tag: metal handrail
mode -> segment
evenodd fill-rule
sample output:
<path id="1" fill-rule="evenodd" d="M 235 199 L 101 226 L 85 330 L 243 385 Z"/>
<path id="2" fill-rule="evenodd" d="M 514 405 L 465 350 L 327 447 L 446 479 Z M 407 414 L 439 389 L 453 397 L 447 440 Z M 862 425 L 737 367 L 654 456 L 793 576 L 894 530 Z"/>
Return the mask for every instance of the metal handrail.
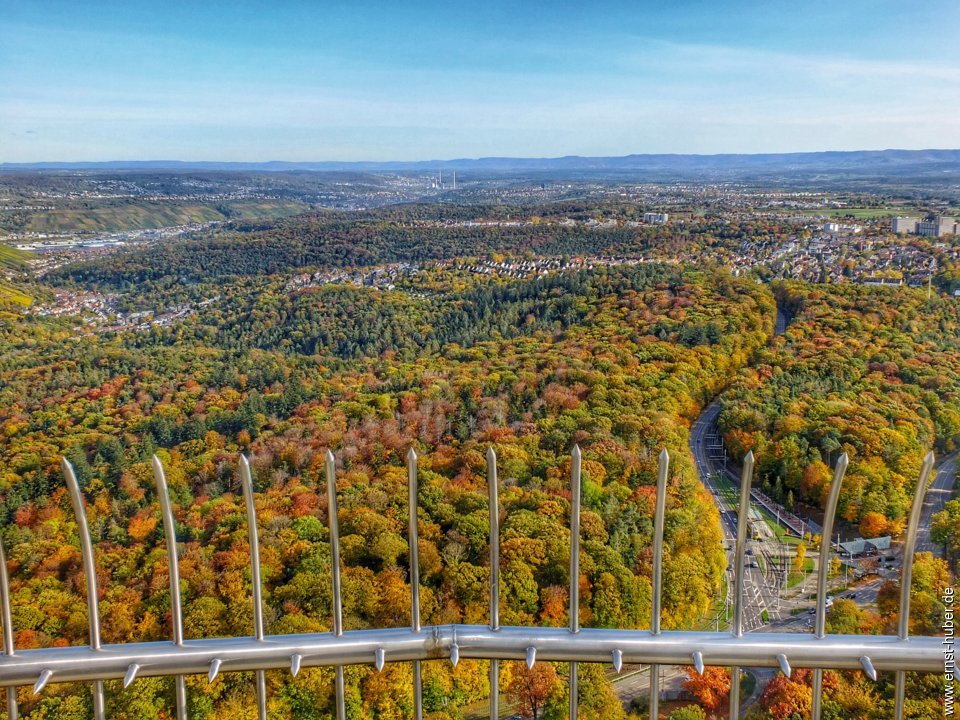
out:
<path id="1" fill-rule="evenodd" d="M 880 671 L 896 672 L 896 717 L 903 717 L 905 671 L 943 673 L 944 664 L 940 637 L 907 637 L 913 548 L 923 500 L 933 464 L 933 453 L 926 456 L 917 487 L 907 530 L 899 633 L 894 636 L 828 635 L 824 633 L 829 540 L 825 535 L 821 545 L 815 633 L 744 634 L 742 608 L 746 522 L 754 465 L 752 452 L 745 458 L 741 487 L 734 576 L 734 622 L 728 632 L 660 631 L 666 489 L 669 478 L 669 454 L 660 452 L 654 516 L 651 630 L 581 628 L 579 622 L 579 560 L 582 457 L 578 446 L 571 452 L 570 586 L 569 628 L 501 626 L 499 618 L 499 515 L 497 457 L 492 448 L 486 453 L 490 519 L 490 625 L 421 625 L 420 610 L 417 513 L 418 459 L 412 448 L 407 454 L 411 627 L 344 631 L 335 457 L 329 450 L 325 455 L 333 591 L 332 632 L 273 636 L 265 633 L 257 524 L 250 464 L 245 456 L 240 458 L 240 475 L 247 515 L 253 585 L 254 633 L 248 638 L 184 639 L 174 519 L 162 463 L 154 456 L 153 465 L 169 559 L 173 641 L 103 645 L 100 640 L 95 561 L 82 493 L 69 461 L 61 461 L 78 526 L 86 576 L 90 646 L 14 650 L 10 592 L 2 546 L 0 552 L 0 619 L 3 625 L 4 652 L 0 657 L 0 687 L 7 687 L 8 717 L 17 718 L 16 687 L 27 685 L 39 694 L 49 682 L 93 682 L 95 718 L 104 718 L 103 681 L 122 677 L 125 688 L 140 677 L 175 676 L 177 720 L 188 717 L 184 675 L 205 674 L 212 683 L 220 672 L 256 671 L 258 716 L 265 719 L 267 705 L 265 671 L 287 668 L 295 678 L 302 667 L 334 666 L 337 720 L 345 719 L 343 666 L 372 663 L 379 671 L 389 662 L 414 662 L 415 718 L 422 718 L 421 662 L 447 658 L 455 665 L 463 658 L 490 660 L 491 717 L 499 717 L 499 660 L 569 662 L 569 716 L 578 716 L 577 663 L 611 663 L 618 672 L 625 663 L 650 665 L 650 718 L 658 717 L 660 665 L 693 665 L 701 674 L 706 666 L 732 666 L 731 710 L 739 710 L 739 672 L 741 667 L 773 667 L 789 675 L 794 667 L 814 669 L 814 719 L 819 716 L 823 669 L 863 670 L 875 680 Z M 842 455 L 836 467 L 823 528 L 832 528 L 847 457 Z"/>

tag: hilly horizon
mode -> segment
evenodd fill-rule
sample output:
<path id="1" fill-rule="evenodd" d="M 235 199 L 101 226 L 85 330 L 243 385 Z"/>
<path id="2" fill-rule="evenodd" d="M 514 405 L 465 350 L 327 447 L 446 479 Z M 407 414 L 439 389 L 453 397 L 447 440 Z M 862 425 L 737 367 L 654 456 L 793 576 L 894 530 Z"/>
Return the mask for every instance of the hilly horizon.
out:
<path id="1" fill-rule="evenodd" d="M 387 172 L 409 171 L 464 170 L 495 172 L 542 171 L 628 172 L 633 171 L 761 171 L 794 170 L 817 171 L 867 170 L 878 171 L 938 170 L 944 172 L 960 172 L 960 149 L 933 149 L 915 150 L 888 149 L 880 150 L 797 152 L 793 153 L 720 153 L 714 154 L 648 153 L 617 156 L 592 156 L 570 155 L 554 157 L 520 157 L 498 156 L 436 160 L 387 161 L 263 161 L 165 160 L 65 161 L 42 161 L 26 163 L 0 163 L 0 171 L 45 170 L 158 170 L 291 171 L 331 172 L 346 171 Z"/>

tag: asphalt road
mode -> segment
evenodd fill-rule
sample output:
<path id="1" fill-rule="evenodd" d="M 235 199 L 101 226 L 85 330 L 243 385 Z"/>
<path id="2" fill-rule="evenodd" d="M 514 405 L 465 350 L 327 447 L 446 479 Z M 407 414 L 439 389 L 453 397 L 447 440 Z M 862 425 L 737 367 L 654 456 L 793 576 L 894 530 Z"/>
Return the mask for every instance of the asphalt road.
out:
<path id="1" fill-rule="evenodd" d="M 624 703 L 629 703 L 636 699 L 648 698 L 650 685 L 649 666 L 624 666 L 623 671 L 620 675 L 613 678 L 614 689 L 619 699 Z M 678 666 L 660 666 L 660 692 L 681 690 L 683 684 L 688 678 L 685 668 Z"/>
<path id="2" fill-rule="evenodd" d="M 778 607 L 779 573 L 775 568 L 780 560 L 781 548 L 771 537 L 763 540 L 751 540 L 748 544 L 754 555 L 748 555 L 744 576 L 743 617 L 744 631 L 756 630 L 766 624 L 763 617 L 765 610 L 770 621 L 780 617 Z M 733 567 L 733 548 L 736 536 L 737 508 L 731 507 L 711 479 L 712 475 L 721 470 L 720 465 L 708 454 L 707 437 L 721 408 L 716 401 L 707 407 L 691 428 L 690 444 L 700 479 L 713 497 L 721 515 L 721 523 L 728 554 L 728 566 Z M 763 567 L 751 568 L 750 563 L 755 560 L 759 566 L 763 558 Z"/>
<path id="3" fill-rule="evenodd" d="M 926 495 L 918 532 L 916 548 L 918 552 L 926 551 L 931 552 L 940 557 L 944 557 L 944 549 L 933 541 L 930 536 L 930 529 L 933 515 L 943 509 L 946 502 L 951 498 L 956 479 L 957 467 L 957 452 L 942 457 L 936 468 L 936 476 Z"/>

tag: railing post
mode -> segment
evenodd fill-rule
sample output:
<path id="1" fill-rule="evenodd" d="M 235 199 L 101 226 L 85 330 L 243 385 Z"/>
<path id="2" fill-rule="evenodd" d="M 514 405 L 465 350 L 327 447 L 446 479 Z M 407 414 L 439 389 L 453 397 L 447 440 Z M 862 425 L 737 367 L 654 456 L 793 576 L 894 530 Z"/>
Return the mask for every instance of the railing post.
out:
<path id="1" fill-rule="evenodd" d="M 734 557 L 734 600 L 732 633 L 734 637 L 743 637 L 743 599 L 745 564 L 745 556 L 750 500 L 755 459 L 752 450 L 744 458 L 741 480 L 740 495 Z M 740 666 L 732 666 L 731 673 L 730 707 L 729 718 L 738 718 L 740 709 Z"/>
<path id="2" fill-rule="evenodd" d="M 669 469 L 669 454 L 664 447 L 659 456 L 659 464 L 654 515 L 652 586 L 651 633 L 655 637 L 661 633 L 662 562 L 666 496 L 666 487 Z M 650 669 L 649 711 L 651 720 L 659 720 L 659 664 L 651 664 Z"/>
<path id="3" fill-rule="evenodd" d="M 327 450 L 325 457 L 325 464 L 328 500 L 328 522 L 330 538 L 332 577 L 332 614 L 333 636 L 339 638 L 343 635 L 342 618 L 342 602 L 339 535 L 335 460 L 331 451 Z M 336 715 L 337 720 L 346 720 L 343 665 L 335 665 L 335 693 Z"/>
<path id="4" fill-rule="evenodd" d="M 421 632 L 419 573 L 418 544 L 418 520 L 417 455 L 412 447 L 407 454 L 408 466 L 408 483 L 409 495 L 408 499 L 409 525 L 408 533 L 411 594 L 411 629 L 415 632 Z M 414 720 L 423 720 L 421 662 L 417 659 L 413 664 L 414 678 Z"/>
<path id="5" fill-rule="evenodd" d="M 575 445 L 571 454 L 571 475 L 570 562 L 569 617 L 570 632 L 575 634 L 579 632 L 579 555 L 580 529 L 582 456 L 579 446 Z M 578 688 L 578 663 L 569 662 L 569 718 L 577 718 L 579 701 Z"/>
<path id="6" fill-rule="evenodd" d="M 83 497 L 71 464 L 65 458 L 61 458 L 61 463 L 76 518 L 86 580 L 90 646 L 91 650 L 99 651 L 101 647 L 96 570 L 91 537 L 88 525 Z M 94 720 L 105 720 L 105 704 L 103 680 L 95 680 L 93 685 Z"/>
<path id="7" fill-rule="evenodd" d="M 903 552 L 903 558 L 898 633 L 899 639 L 906 640 L 909 635 L 910 596 L 912 583 L 912 574 L 918 529 L 922 513 L 923 503 L 935 460 L 934 454 L 931 450 L 924 459 L 914 495 Z M 895 675 L 895 720 L 903 720 L 904 713 L 906 672 L 898 670 Z"/>
<path id="8" fill-rule="evenodd" d="M 252 477 L 249 462 L 245 455 L 240 455 L 240 475 L 246 509 L 251 562 L 253 615 L 254 621 L 254 637 L 256 641 L 263 642 L 265 636 L 263 611 L 261 570 L 258 533 L 254 500 Z M 264 670 L 256 670 L 256 685 L 258 716 L 259 720 L 266 720 L 267 713 L 266 702 L 266 682 Z"/>
<path id="9" fill-rule="evenodd" d="M 498 490 L 497 459 L 494 449 L 490 447 L 486 453 L 487 467 L 487 476 L 489 496 L 489 518 L 490 568 L 489 572 L 490 590 L 489 610 L 490 618 L 489 628 L 493 631 L 499 630 L 499 513 Z M 499 659 L 491 659 L 490 664 L 490 720 L 499 720 Z"/>
<path id="10" fill-rule="evenodd" d="M 825 512 L 821 538 L 819 558 L 815 628 L 815 636 L 822 639 L 825 634 L 826 590 L 828 575 L 830 545 L 842 481 L 849 462 L 848 453 L 843 453 L 837 462 Z M 812 680 L 812 720 L 820 720 L 822 709 L 822 686 L 823 672 L 821 668 L 814 668 Z"/>
<path id="11" fill-rule="evenodd" d="M 0 621 L 2 621 L 3 643 L 4 654 L 9 657 L 15 656 L 14 636 L 11 607 L 9 579 L 2 539 L 0 537 Z M 8 720 L 16 720 L 19 716 L 17 700 L 17 688 L 13 686 L 6 689 L 7 707 Z"/>
<path id="12" fill-rule="evenodd" d="M 155 454 L 152 459 L 152 467 L 155 480 L 158 498 L 160 504 L 168 557 L 171 610 L 171 619 L 173 642 L 175 646 L 182 647 L 184 642 L 181 594 L 175 522 L 170 501 L 168 488 L 162 463 Z M 175 679 L 176 713 L 178 720 L 187 720 L 185 677 L 179 674 Z"/>

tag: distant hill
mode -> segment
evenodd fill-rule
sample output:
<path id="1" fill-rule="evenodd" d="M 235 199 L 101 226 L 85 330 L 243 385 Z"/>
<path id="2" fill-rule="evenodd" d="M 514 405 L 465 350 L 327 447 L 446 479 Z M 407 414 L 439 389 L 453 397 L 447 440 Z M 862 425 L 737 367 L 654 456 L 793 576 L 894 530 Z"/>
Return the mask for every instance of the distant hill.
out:
<path id="1" fill-rule="evenodd" d="M 260 172 L 323 171 L 383 172 L 461 170 L 496 173 L 527 172 L 582 172 L 645 173 L 686 176 L 693 174 L 728 174 L 739 175 L 800 172 L 806 173 L 901 174 L 960 173 L 960 150 L 930 150 L 837 151 L 800 153 L 699 155 L 693 154 L 634 154 L 616 157 L 594 157 L 572 156 L 545 158 L 490 157 L 473 159 L 379 162 L 283 162 L 143 161 L 0 163 L 0 172 L 84 170 L 94 171 L 113 170 L 143 171 L 150 170 L 187 171 L 191 170 Z"/>

